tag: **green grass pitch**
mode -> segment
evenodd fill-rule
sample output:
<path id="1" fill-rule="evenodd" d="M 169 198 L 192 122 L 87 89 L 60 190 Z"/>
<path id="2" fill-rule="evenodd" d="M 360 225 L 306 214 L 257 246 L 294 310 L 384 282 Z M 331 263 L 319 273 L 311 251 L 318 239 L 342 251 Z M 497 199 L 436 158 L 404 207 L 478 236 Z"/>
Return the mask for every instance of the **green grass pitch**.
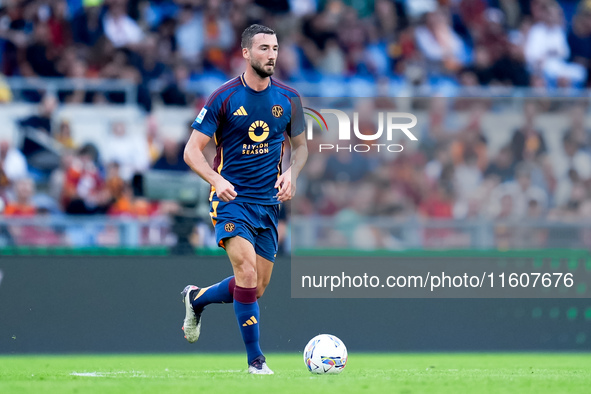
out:
<path id="1" fill-rule="evenodd" d="M 250 376 L 246 372 L 244 355 L 234 354 L 128 355 L 36 356 L 0 356 L 0 393 L 184 393 L 295 393 L 443 393 L 589 393 L 591 385 L 591 355 L 582 353 L 565 354 L 561 353 L 466 353 L 392 354 L 388 353 L 368 354 L 350 354 L 347 366 L 340 375 L 311 375 L 305 367 L 300 353 L 287 354 L 268 354 L 267 363 L 276 373 L 272 376 Z"/>

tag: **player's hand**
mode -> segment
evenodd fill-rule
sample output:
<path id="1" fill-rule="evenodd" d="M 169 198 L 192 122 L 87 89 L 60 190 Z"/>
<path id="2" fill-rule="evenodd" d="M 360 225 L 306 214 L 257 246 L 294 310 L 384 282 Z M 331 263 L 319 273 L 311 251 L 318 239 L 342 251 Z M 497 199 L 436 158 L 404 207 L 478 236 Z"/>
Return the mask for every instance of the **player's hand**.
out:
<path id="1" fill-rule="evenodd" d="M 295 182 L 292 183 L 291 172 L 291 168 L 290 168 L 278 178 L 276 183 L 274 187 L 280 189 L 276 197 L 279 201 L 284 202 L 290 200 L 295 195 L 296 187 Z"/>
<path id="2" fill-rule="evenodd" d="M 232 184 L 225 179 L 221 177 L 214 185 L 216 192 L 216 194 L 221 201 L 228 202 L 234 200 L 237 195 Z"/>

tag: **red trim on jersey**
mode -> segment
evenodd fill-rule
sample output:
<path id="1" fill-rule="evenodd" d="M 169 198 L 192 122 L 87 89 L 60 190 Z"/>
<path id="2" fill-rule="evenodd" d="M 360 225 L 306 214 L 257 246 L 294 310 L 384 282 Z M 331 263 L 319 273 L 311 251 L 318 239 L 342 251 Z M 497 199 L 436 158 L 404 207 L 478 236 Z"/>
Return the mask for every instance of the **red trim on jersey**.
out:
<path id="1" fill-rule="evenodd" d="M 221 111 L 222 114 L 225 114 L 226 110 L 226 105 L 229 100 L 232 96 L 232 95 L 236 93 L 235 91 L 231 93 L 230 93 L 226 99 L 222 102 Z"/>
<path id="2" fill-rule="evenodd" d="M 240 85 L 240 81 L 238 78 L 234 78 L 236 79 L 230 81 L 223 85 L 212 93 L 206 103 L 205 106 L 209 106 L 218 95 L 227 90 L 237 86 Z"/>
<path id="3" fill-rule="evenodd" d="M 219 172 L 217 170 L 221 162 L 221 150 L 222 148 L 219 144 L 216 149 L 216 155 L 213 162 L 213 168 L 215 172 Z"/>
<path id="4" fill-rule="evenodd" d="M 271 81 L 279 87 L 289 91 L 295 94 L 299 97 L 300 97 L 300 94 L 294 89 L 274 79 Z"/>

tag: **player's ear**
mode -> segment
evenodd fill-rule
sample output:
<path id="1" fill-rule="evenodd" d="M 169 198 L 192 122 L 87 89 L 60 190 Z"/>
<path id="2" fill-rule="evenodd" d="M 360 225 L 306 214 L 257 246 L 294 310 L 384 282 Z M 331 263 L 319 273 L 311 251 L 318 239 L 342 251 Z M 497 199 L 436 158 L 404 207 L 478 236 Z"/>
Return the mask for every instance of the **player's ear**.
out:
<path id="1" fill-rule="evenodd" d="M 249 50 L 246 48 L 242 48 L 242 54 L 244 59 L 249 60 L 250 55 L 249 54 Z"/>

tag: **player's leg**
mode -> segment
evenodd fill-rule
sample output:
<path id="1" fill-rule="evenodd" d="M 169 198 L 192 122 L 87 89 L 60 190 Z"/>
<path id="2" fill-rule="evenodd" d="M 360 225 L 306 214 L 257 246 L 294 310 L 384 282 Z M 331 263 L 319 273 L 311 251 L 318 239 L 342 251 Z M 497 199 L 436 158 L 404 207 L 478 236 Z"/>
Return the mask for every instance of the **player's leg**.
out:
<path id="1" fill-rule="evenodd" d="M 265 374 L 271 374 L 272 372 L 266 365 L 264 356 L 260 348 L 259 340 L 260 336 L 259 322 L 260 318 L 260 311 L 257 299 L 257 258 L 252 241 L 236 235 L 235 237 L 225 240 L 225 247 L 233 267 L 236 284 L 234 291 L 234 309 L 239 328 L 241 332 L 247 353 L 247 357 L 250 373 Z"/>
<path id="2" fill-rule="evenodd" d="M 257 207 L 261 210 L 261 218 L 259 231 L 256 237 L 255 250 L 257 257 L 257 297 L 260 298 L 264 293 L 270 281 L 278 248 L 278 223 L 279 205 Z"/>
<path id="3" fill-rule="evenodd" d="M 183 301 L 185 304 L 186 312 L 183 327 L 185 334 L 185 338 L 191 343 L 198 340 L 200 333 L 201 315 L 206 305 L 213 303 L 232 303 L 235 284 L 234 275 L 206 288 L 200 288 L 194 285 L 188 285 L 181 293 Z"/>
<path id="4" fill-rule="evenodd" d="M 231 276 L 211 286 L 204 288 L 200 288 L 194 285 L 189 285 L 181 292 L 185 306 L 185 316 L 183 327 L 186 339 L 191 343 L 197 341 L 200 335 L 201 315 L 205 306 L 212 303 L 232 303 L 235 284 L 234 276 Z M 218 201 L 212 201 L 211 206 L 210 214 L 214 227 L 217 241 L 219 246 L 224 247 L 224 243 L 223 239 L 229 235 L 244 234 L 248 234 L 248 230 L 242 227 L 242 222 L 235 221 L 235 218 L 243 216 L 241 211 L 243 208 L 241 204 L 229 204 Z"/>
<path id="5" fill-rule="evenodd" d="M 259 255 L 256 256 L 257 274 L 257 299 L 261 297 L 264 293 L 270 281 L 274 264 L 273 262 Z"/>
<path id="6" fill-rule="evenodd" d="M 190 299 L 193 307 L 196 311 L 202 310 L 206 306 L 213 303 L 233 303 L 233 295 L 235 284 L 235 276 L 231 276 L 222 280 L 222 281 L 205 288 L 192 289 L 192 294 Z"/>

